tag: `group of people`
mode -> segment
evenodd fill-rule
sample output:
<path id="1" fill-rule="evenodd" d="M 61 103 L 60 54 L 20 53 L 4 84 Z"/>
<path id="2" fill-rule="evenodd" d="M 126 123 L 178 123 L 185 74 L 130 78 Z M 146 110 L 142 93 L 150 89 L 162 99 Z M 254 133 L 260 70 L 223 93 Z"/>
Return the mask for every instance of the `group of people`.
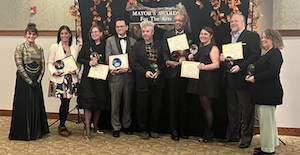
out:
<path id="1" fill-rule="evenodd" d="M 61 102 L 59 113 L 60 123 L 58 127 L 58 133 L 63 136 L 68 136 L 73 133 L 66 128 L 65 123 L 69 108 L 70 99 L 78 93 L 78 105 L 84 109 L 85 121 L 85 138 L 90 139 L 92 121 L 94 132 L 103 133 L 97 126 L 101 111 L 111 109 L 111 124 L 113 128 L 113 137 L 119 137 L 121 131 L 129 135 L 133 133 L 129 128 L 132 121 L 131 108 L 132 96 L 134 89 L 137 93 L 136 113 L 141 139 L 158 138 L 157 127 L 161 108 L 163 89 L 167 83 L 169 95 L 169 126 L 172 140 L 177 141 L 181 138 L 188 139 L 185 127 L 188 103 L 187 92 L 198 95 L 205 119 L 205 130 L 199 142 L 206 143 L 211 141 L 214 135 L 212 128 L 214 115 L 212 109 L 213 100 L 219 98 L 219 74 L 218 70 L 226 59 L 215 43 L 215 35 L 212 28 L 208 27 L 202 28 L 199 35 L 200 43 L 196 53 L 191 54 L 189 50 L 170 51 L 167 39 L 177 35 L 186 34 L 188 41 L 192 43 L 192 34 L 187 31 L 185 27 L 187 21 L 185 15 L 177 14 L 174 18 L 174 29 L 164 32 L 162 41 L 153 39 L 155 23 L 148 21 L 144 21 L 140 23 L 142 39 L 138 41 L 127 35 L 128 23 L 123 19 L 117 19 L 115 24 L 116 34 L 104 40 L 104 32 L 100 26 L 92 26 L 88 33 L 89 41 L 85 42 L 79 53 L 79 46 L 72 44 L 72 34 L 68 26 L 63 26 L 58 30 L 57 42 L 51 46 L 47 64 L 50 75 L 50 81 L 49 96 L 60 98 Z M 255 154 L 275 154 L 275 146 L 279 145 L 275 114 L 276 106 L 282 104 L 283 91 L 280 81 L 280 69 L 283 62 L 280 50 L 283 46 L 283 41 L 278 31 L 270 29 L 265 30 L 260 38 L 258 34 L 245 29 L 245 17 L 240 14 L 232 14 L 230 24 L 231 33 L 225 39 L 224 44 L 242 42 L 243 59 L 229 61 L 231 65 L 224 73 L 224 81 L 226 85 L 228 124 L 226 137 L 218 142 L 241 142 L 239 148 L 246 148 L 250 146 L 254 129 L 254 114 L 255 104 L 257 104 L 261 138 L 261 148 L 254 148 Z M 9 140 L 34 140 L 41 137 L 49 132 L 41 86 L 41 82 L 45 69 L 45 63 L 43 49 L 34 42 L 39 33 L 33 24 L 29 24 L 25 31 L 25 43 L 18 45 L 15 52 L 15 58 L 17 69 L 17 75 L 11 125 Z M 129 68 L 113 69 L 109 71 L 107 80 L 88 78 L 89 67 L 99 64 L 108 64 L 110 55 L 129 54 Z M 69 56 L 73 56 L 76 61 L 84 66 L 80 85 L 78 85 L 78 70 L 63 73 L 58 70 L 54 63 Z M 199 79 L 188 79 L 180 76 L 182 61 L 196 61 L 201 63 L 197 66 L 201 73 Z M 247 74 L 247 68 L 250 64 L 255 66 L 254 74 Z M 265 51 L 261 55 L 261 46 Z"/>

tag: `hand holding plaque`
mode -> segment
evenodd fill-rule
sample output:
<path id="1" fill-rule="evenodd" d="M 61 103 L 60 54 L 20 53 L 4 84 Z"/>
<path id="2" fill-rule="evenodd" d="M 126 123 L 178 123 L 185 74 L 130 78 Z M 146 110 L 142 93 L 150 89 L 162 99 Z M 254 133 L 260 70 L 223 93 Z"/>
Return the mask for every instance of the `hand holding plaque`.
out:
<path id="1" fill-rule="evenodd" d="M 128 58 L 128 54 L 120 54 L 118 55 L 113 55 L 109 56 L 109 68 L 110 70 L 117 69 L 117 70 L 123 68 L 129 68 Z"/>
<path id="2" fill-rule="evenodd" d="M 78 68 L 76 63 L 73 57 L 74 56 L 71 56 L 67 57 L 61 60 L 56 60 L 58 61 L 54 62 L 54 65 L 57 70 L 57 71 L 61 72 L 61 76 L 65 75 L 69 73 L 71 70 L 71 72 L 77 70 Z"/>

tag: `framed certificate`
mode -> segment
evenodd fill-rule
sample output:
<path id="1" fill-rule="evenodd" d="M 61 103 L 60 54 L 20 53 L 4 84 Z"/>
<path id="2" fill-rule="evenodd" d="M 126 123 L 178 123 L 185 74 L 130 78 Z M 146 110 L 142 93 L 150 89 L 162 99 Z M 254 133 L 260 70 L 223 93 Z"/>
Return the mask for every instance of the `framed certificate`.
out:
<path id="1" fill-rule="evenodd" d="M 109 68 L 110 70 L 114 69 L 129 68 L 128 55 L 129 54 L 120 54 L 118 55 L 110 55 L 109 58 Z"/>
<path id="2" fill-rule="evenodd" d="M 243 53 L 242 42 L 238 42 L 234 43 L 231 43 L 222 45 L 222 49 L 224 57 L 227 58 L 225 57 L 230 57 L 234 60 L 244 59 Z"/>
<path id="3" fill-rule="evenodd" d="M 169 47 L 170 53 L 174 52 L 175 51 L 182 50 L 186 50 L 190 48 L 188 43 L 187 36 L 186 34 L 180 34 L 182 35 L 177 35 L 167 39 L 167 42 Z"/>
<path id="4" fill-rule="evenodd" d="M 187 78 L 198 79 L 199 79 L 200 72 L 200 68 L 199 70 L 198 65 L 200 65 L 200 62 L 188 61 L 182 61 L 181 68 L 181 77 Z"/>
<path id="5" fill-rule="evenodd" d="M 54 64 L 55 66 L 58 70 L 59 71 L 63 73 L 60 75 L 64 75 L 68 74 L 69 71 L 74 71 L 78 69 L 77 64 L 73 57 L 74 56 L 70 56 L 68 57 L 67 57 L 61 60 L 56 61 Z M 57 64 L 60 67 L 56 67 Z"/>
<path id="6" fill-rule="evenodd" d="M 90 67 L 89 73 L 88 73 L 87 77 L 99 79 L 106 80 L 109 70 L 109 66 L 108 65 L 98 64 L 98 65 Z"/>

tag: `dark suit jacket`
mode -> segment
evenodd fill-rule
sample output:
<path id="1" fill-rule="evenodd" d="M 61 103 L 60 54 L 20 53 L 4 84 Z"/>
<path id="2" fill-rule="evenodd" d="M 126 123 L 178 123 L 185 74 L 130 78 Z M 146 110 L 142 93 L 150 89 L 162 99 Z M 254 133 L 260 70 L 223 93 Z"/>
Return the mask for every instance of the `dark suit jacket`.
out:
<path id="1" fill-rule="evenodd" d="M 172 30 L 171 30 L 164 32 L 163 39 L 163 46 L 164 58 L 164 62 L 168 61 L 166 60 L 171 60 L 171 55 L 169 49 L 168 43 L 167 42 L 167 38 L 168 38 L 172 37 L 176 35 L 175 29 L 174 29 Z M 177 68 L 168 67 L 166 70 L 165 75 L 168 78 L 175 78 L 177 74 L 178 76 L 180 72 L 180 66 L 175 67 Z M 193 38 L 192 34 L 188 32 L 185 29 L 185 32 L 188 38 L 189 43 L 193 42 L 192 41 L 192 37 Z"/>
<path id="2" fill-rule="evenodd" d="M 252 86 L 252 99 L 253 103 L 257 104 L 266 105 L 277 105 L 282 104 L 283 91 L 282 86 L 280 80 L 280 69 L 283 62 L 283 59 L 281 53 L 278 48 L 274 48 L 270 50 L 266 53 L 266 54 L 262 56 L 254 63 L 255 68 L 254 79 L 255 77 L 255 82 Z"/>
<path id="3" fill-rule="evenodd" d="M 236 60 L 233 61 L 234 65 L 238 65 L 240 67 L 240 71 L 236 73 L 231 73 L 227 72 L 226 74 L 226 78 L 228 83 L 228 86 L 233 89 L 241 90 L 245 90 L 250 89 L 250 83 L 244 80 L 247 74 L 247 68 L 249 64 L 253 64 L 259 57 L 261 53 L 260 44 L 260 38 L 258 34 L 247 30 L 245 29 L 240 35 L 237 41 L 238 42 L 242 42 L 244 59 Z M 230 35 L 225 39 L 224 43 L 231 43 L 231 35 Z"/>
<path id="4" fill-rule="evenodd" d="M 116 35 L 109 37 L 106 41 L 105 56 L 106 54 L 106 63 L 110 62 L 109 61 L 109 56 L 112 55 L 123 54 L 121 49 L 120 40 L 117 35 Z M 113 75 L 109 73 L 108 78 L 109 81 L 118 81 L 122 75 L 124 78 L 126 83 L 127 83 L 131 82 L 134 78 L 131 72 L 127 72 L 125 73 L 124 73 Z M 134 38 L 127 36 L 127 40 L 126 53 L 128 53 L 129 56 L 130 54 L 131 50 L 133 46 L 136 42 L 136 40 Z M 130 68 L 130 65 L 129 66 Z"/>
<path id="5" fill-rule="evenodd" d="M 148 91 L 148 84 L 147 80 L 153 80 L 151 79 L 147 79 L 145 75 L 146 71 L 151 71 L 151 69 L 145 47 L 145 41 L 143 40 L 139 40 L 134 46 L 130 55 L 131 68 L 133 69 L 136 75 L 136 91 L 139 92 L 143 92 Z M 164 78 L 163 73 L 166 67 L 163 57 L 163 53 L 162 44 L 160 41 L 155 40 L 154 42 L 154 46 L 157 50 L 158 54 L 157 55 L 157 59 L 158 69 L 160 73 L 159 77 L 156 79 L 156 83 L 158 88 L 163 88 L 164 86 Z"/>

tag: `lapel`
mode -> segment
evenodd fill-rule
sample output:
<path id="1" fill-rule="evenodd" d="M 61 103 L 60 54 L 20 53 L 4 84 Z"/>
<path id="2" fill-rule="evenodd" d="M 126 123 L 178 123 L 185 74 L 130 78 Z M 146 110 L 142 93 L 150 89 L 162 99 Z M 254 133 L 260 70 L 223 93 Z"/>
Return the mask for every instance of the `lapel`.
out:
<path id="1" fill-rule="evenodd" d="M 119 52 L 119 54 L 123 54 L 120 43 L 120 40 L 116 34 L 115 36 L 115 42 Z"/>
<path id="2" fill-rule="evenodd" d="M 126 53 L 129 53 L 131 45 L 130 44 L 130 40 L 129 36 L 127 36 L 126 41 L 127 42 L 126 49 Z"/>
<path id="3" fill-rule="evenodd" d="M 240 35 L 237 41 L 238 42 L 242 41 L 247 34 L 247 30 L 245 29 Z"/>

